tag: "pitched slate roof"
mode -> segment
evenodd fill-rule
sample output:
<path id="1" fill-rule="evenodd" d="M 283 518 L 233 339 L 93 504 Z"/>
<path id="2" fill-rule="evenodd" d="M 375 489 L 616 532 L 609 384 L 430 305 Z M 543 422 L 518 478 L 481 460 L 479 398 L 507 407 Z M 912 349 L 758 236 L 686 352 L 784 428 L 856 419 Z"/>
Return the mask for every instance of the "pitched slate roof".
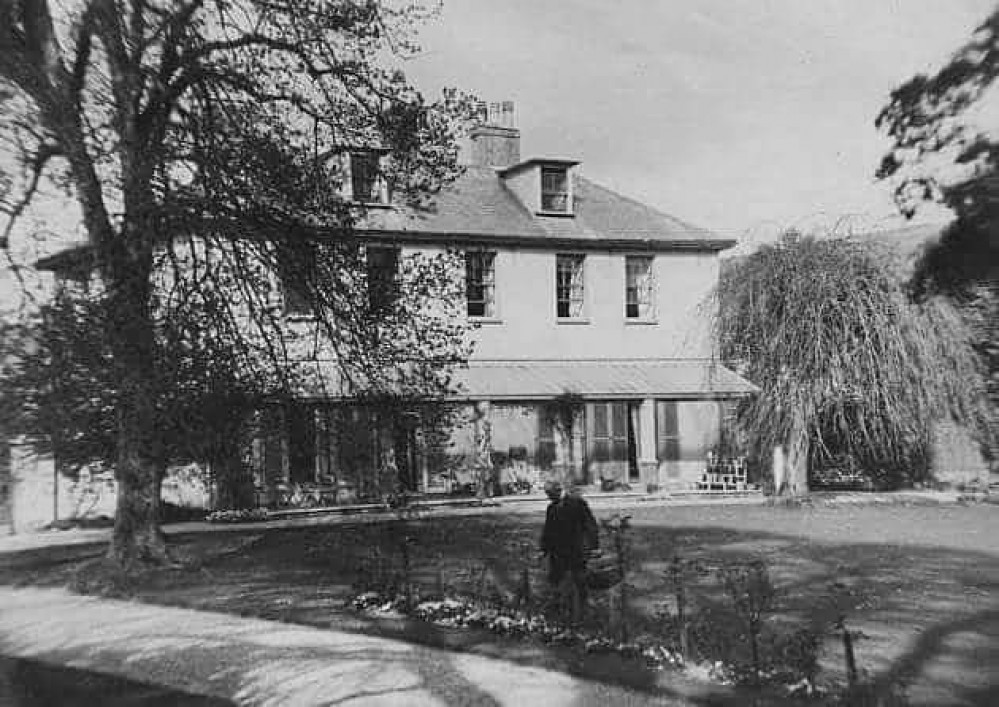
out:
<path id="1" fill-rule="evenodd" d="M 531 246 L 570 243 L 625 248 L 631 247 L 646 248 L 684 247 L 716 250 L 732 246 L 734 242 L 611 191 L 579 176 L 574 177 L 574 212 L 572 216 L 535 214 L 528 210 L 505 184 L 498 171 L 492 167 L 469 166 L 461 177 L 435 197 L 433 205 L 424 211 L 396 209 L 371 209 L 358 226 L 358 231 L 397 236 L 404 239 L 469 241 L 484 240 Z"/>
<path id="2" fill-rule="evenodd" d="M 371 208 L 358 225 L 358 230 L 379 230 L 444 235 L 487 235 L 498 236 L 521 235 L 539 237 L 545 235 L 528 211 L 505 186 L 493 168 L 469 167 L 456 181 L 442 190 L 425 210 L 393 208 L 389 209 Z"/>
<path id="3" fill-rule="evenodd" d="M 467 244 L 476 242 L 534 247 L 592 248 L 626 250 L 722 250 L 735 245 L 734 240 L 724 238 L 605 188 L 577 175 L 573 183 L 573 215 L 538 215 L 527 209 L 506 185 L 498 170 L 492 167 L 468 166 L 459 178 L 440 192 L 426 209 L 369 206 L 356 225 L 356 235 L 418 242 Z M 90 269 L 89 246 L 84 244 L 40 260 L 37 267 L 56 270 L 77 266 Z"/>

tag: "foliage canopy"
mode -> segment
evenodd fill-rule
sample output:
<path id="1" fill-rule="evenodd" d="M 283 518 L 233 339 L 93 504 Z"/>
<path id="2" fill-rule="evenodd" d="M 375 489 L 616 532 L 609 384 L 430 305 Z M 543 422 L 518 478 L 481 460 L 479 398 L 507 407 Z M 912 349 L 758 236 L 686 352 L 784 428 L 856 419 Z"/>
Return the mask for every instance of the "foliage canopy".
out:
<path id="1" fill-rule="evenodd" d="M 999 431 L 999 217 L 999 133 L 992 129 L 999 119 L 999 85 L 999 7 L 995 8 L 970 37 L 934 75 L 918 74 L 895 89 L 875 122 L 893 141 L 892 149 L 884 156 L 876 176 L 894 184 L 896 202 L 904 215 L 913 216 L 924 202 L 938 202 L 950 208 L 957 218 L 944 229 L 939 241 L 930 245 L 919 262 L 911 289 L 917 299 L 940 293 L 951 295 L 960 306 L 971 329 L 972 340 L 989 373 L 989 392 L 993 408 L 993 429 Z"/>
<path id="2" fill-rule="evenodd" d="M 889 254 L 874 243 L 844 238 L 819 239 L 788 232 L 782 239 L 726 265 L 720 278 L 718 331 L 722 357 L 761 388 L 760 394 L 743 403 L 739 416 L 754 455 L 761 460 L 796 434 L 804 434 L 812 464 L 845 454 L 871 473 L 881 472 L 885 481 L 897 483 L 925 472 L 932 422 L 949 416 L 977 427 L 982 420 L 981 379 L 977 360 L 968 346 L 964 324 L 950 305 L 938 297 L 916 305 L 908 300 Z"/>
<path id="3" fill-rule="evenodd" d="M 342 197 L 340 187 L 351 179 L 343 154 L 367 149 L 383 156 L 380 175 L 398 202 L 424 207 L 434 191 L 456 175 L 457 133 L 473 102 L 453 91 L 429 104 L 390 62 L 413 51 L 414 28 L 427 12 L 413 3 L 367 0 L 77 0 L 56 5 L 42 0 L 0 0 L 0 142 L 21 169 L 4 174 L 5 248 L 13 227 L 47 179 L 66 187 L 79 205 L 88 244 L 77 257 L 80 272 L 97 274 L 97 288 L 83 298 L 101 336 L 84 338 L 77 353 L 99 351 L 114 416 L 110 431 L 120 492 L 110 557 L 119 562 L 164 558 L 163 542 L 156 518 L 166 447 L 161 422 L 179 380 L 203 390 L 234 372 L 244 384 L 275 383 L 290 394 L 300 382 L 296 360 L 331 361 L 337 383 L 367 389 L 421 391 L 447 382 L 437 371 L 462 358 L 459 332 L 441 315 L 417 332 L 414 316 L 429 313 L 420 306 L 375 313 L 363 301 L 366 270 L 352 227 L 368 207 Z M 275 301 L 275 273 L 310 305 L 311 327 L 289 327 Z M 412 268 L 408 282 L 417 294 L 432 295 L 424 286 L 449 263 Z M 179 369 L 163 351 L 188 352 Z M 222 358 L 228 361 L 226 372 L 212 368 Z"/>

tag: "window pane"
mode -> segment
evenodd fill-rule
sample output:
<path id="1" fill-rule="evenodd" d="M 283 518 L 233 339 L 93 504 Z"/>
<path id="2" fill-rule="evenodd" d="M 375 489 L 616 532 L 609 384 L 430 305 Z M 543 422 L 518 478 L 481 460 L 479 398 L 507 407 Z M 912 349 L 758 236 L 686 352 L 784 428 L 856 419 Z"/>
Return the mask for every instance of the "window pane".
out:
<path id="1" fill-rule="evenodd" d="M 657 444 L 657 456 L 660 461 L 674 461 L 680 459 L 679 436 L 677 405 L 676 401 L 657 401 L 656 408 Z"/>
<path id="2" fill-rule="evenodd" d="M 557 255 L 556 284 L 557 317 L 582 317 L 584 313 L 584 256 L 578 255 Z"/>
<path id="3" fill-rule="evenodd" d="M 568 206 L 568 198 L 566 194 L 542 194 L 542 210 L 549 211 L 556 211 L 563 212 L 567 210 Z"/>
<path id="4" fill-rule="evenodd" d="M 311 305 L 308 295 L 302 289 L 289 282 L 285 282 L 283 286 L 284 304 L 284 311 L 286 315 L 299 316 L 311 315 Z"/>
<path id="5" fill-rule="evenodd" d="M 541 168 L 541 210 L 564 212 L 568 211 L 568 173 L 566 168 Z"/>
<path id="6" fill-rule="evenodd" d="M 544 168 L 542 172 L 543 188 L 544 192 L 555 193 L 565 192 L 567 184 L 567 174 L 565 169 L 553 168 Z"/>
<path id="7" fill-rule="evenodd" d="M 538 419 L 539 425 L 539 437 L 546 440 L 550 440 L 554 438 L 554 421 L 555 413 L 550 406 L 542 406 L 539 411 L 539 415 Z"/>
<path id="8" fill-rule="evenodd" d="M 293 404 L 288 407 L 286 419 L 286 431 L 288 442 L 289 470 L 290 482 L 295 483 L 309 483 L 315 481 L 315 460 L 316 444 L 315 413 L 313 407 L 305 404 Z"/>
<path id="9" fill-rule="evenodd" d="M 372 312 L 376 314 L 383 314 L 394 305 L 398 295 L 397 289 L 398 249 L 390 247 L 369 247 L 367 251 L 367 269 L 369 300 L 369 305 Z"/>
<path id="10" fill-rule="evenodd" d="M 378 154 L 365 152 L 351 154 L 350 161 L 352 193 L 352 197 L 355 201 L 366 202 L 377 201 L 376 187 L 378 172 Z"/>
<path id="11" fill-rule="evenodd" d="M 675 436 L 678 431 L 677 406 L 676 401 L 657 401 L 657 426 L 660 436 Z"/>
<path id="12" fill-rule="evenodd" d="M 625 298 L 626 318 L 649 318 L 653 316 L 653 299 L 652 258 L 641 256 L 643 257 L 626 257 L 626 289 Z"/>
<path id="13" fill-rule="evenodd" d="M 556 445 L 553 441 L 539 440 L 537 459 L 537 464 L 541 469 L 546 470 L 551 468 L 556 459 Z"/>
<path id="14" fill-rule="evenodd" d="M 300 258 L 279 259 L 277 273 L 283 302 L 284 314 L 294 316 L 308 316 L 312 314 L 312 289 L 316 284 L 317 275 L 311 263 L 307 262 L 304 256 Z"/>
<path id="15" fill-rule="evenodd" d="M 626 437 L 627 433 L 627 405 L 624 403 L 611 403 L 613 428 L 612 432 L 614 437 Z"/>
<path id="16" fill-rule="evenodd" d="M 609 437 L 607 409 L 607 405 L 600 403 L 594 404 L 594 437 Z"/>
<path id="17" fill-rule="evenodd" d="M 540 406 L 538 412 L 538 439 L 537 462 L 539 467 L 543 469 L 550 469 L 557 457 L 557 446 L 554 437 L 554 412 L 549 406 Z"/>
<path id="18" fill-rule="evenodd" d="M 657 459 L 660 461 L 675 461 L 679 460 L 679 441 L 676 439 L 670 439 L 660 438 L 657 451 Z"/>
<path id="19" fill-rule="evenodd" d="M 471 251 L 465 253 L 466 273 L 466 284 L 467 312 L 469 316 L 495 316 L 495 252 Z"/>
<path id="20" fill-rule="evenodd" d="M 263 461 L 263 470 L 264 478 L 271 481 L 278 481 L 283 480 L 284 443 L 283 438 L 284 415 L 282 409 L 275 407 L 269 407 L 262 413 Z"/>

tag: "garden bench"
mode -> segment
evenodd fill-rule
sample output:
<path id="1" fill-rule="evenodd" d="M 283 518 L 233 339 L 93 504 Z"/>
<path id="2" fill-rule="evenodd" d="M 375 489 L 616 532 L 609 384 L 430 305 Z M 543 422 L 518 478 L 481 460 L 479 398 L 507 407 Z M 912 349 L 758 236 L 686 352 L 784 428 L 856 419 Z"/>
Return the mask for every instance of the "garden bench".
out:
<path id="1" fill-rule="evenodd" d="M 748 487 L 747 468 L 744 458 L 721 459 L 709 456 L 705 470 L 702 474 L 701 479 L 695 485 L 697 490 L 714 491 L 739 491 L 744 490 Z"/>

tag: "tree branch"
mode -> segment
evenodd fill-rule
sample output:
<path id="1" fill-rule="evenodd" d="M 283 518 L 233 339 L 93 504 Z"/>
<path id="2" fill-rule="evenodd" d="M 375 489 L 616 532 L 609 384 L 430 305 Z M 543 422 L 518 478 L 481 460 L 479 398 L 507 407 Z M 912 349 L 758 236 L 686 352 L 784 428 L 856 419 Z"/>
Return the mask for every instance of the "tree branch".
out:
<path id="1" fill-rule="evenodd" d="M 96 20 L 96 12 L 93 5 L 88 5 L 81 18 L 73 60 L 73 67 L 68 88 L 69 94 L 77 111 L 81 110 L 81 95 L 85 81 L 91 55 L 93 31 Z"/>
<path id="2" fill-rule="evenodd" d="M 7 223 L 0 238 L 0 247 L 9 250 L 10 238 L 17 221 L 30 205 L 36 193 L 45 168 L 51 158 L 60 153 L 58 147 L 51 145 L 42 145 L 31 161 L 30 166 L 30 178 L 22 196 L 11 207 L 2 209 L 8 218 Z"/>

